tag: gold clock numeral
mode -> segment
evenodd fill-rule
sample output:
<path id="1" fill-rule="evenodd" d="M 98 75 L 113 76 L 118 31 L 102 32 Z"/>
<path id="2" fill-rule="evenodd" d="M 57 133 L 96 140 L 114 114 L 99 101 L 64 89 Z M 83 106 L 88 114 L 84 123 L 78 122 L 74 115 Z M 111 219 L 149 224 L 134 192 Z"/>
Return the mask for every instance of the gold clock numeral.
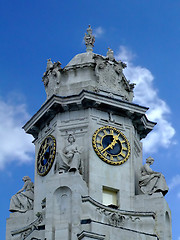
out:
<path id="1" fill-rule="evenodd" d="M 114 134 L 114 130 L 111 129 L 110 132 L 111 136 L 112 135 Z"/>
<path id="2" fill-rule="evenodd" d="M 103 136 L 99 134 L 98 135 L 101 139 Z"/>
<path id="3" fill-rule="evenodd" d="M 119 142 L 122 144 L 125 143 L 125 140 L 123 140 Z"/>
<path id="4" fill-rule="evenodd" d="M 107 135 L 108 134 L 106 130 L 103 129 L 104 134 Z"/>
<path id="5" fill-rule="evenodd" d="M 40 170 L 40 172 L 43 172 L 43 167 L 41 165 Z"/>
<path id="6" fill-rule="evenodd" d="M 113 161 L 114 161 L 114 159 L 112 155 L 110 155 L 110 160 Z"/>
<path id="7" fill-rule="evenodd" d="M 98 144 L 102 144 L 100 143 L 102 142 L 97 140 L 96 143 Z"/>
<path id="8" fill-rule="evenodd" d="M 103 155 L 105 157 L 107 157 L 107 152 L 104 152 Z"/>
<path id="9" fill-rule="evenodd" d="M 129 150 L 125 147 L 122 147 L 123 152 L 124 151 L 125 151 Z"/>
<path id="10" fill-rule="evenodd" d="M 102 151 L 103 150 L 103 146 L 100 146 L 99 145 L 98 150 Z"/>
<path id="11" fill-rule="evenodd" d="M 125 154 L 121 152 L 120 155 L 125 158 L 126 154 Z"/>

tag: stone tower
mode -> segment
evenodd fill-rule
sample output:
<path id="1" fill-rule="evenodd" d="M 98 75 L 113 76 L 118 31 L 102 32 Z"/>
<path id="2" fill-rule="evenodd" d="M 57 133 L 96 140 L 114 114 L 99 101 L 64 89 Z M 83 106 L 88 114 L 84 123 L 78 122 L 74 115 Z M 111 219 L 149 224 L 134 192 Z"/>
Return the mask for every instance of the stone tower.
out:
<path id="1" fill-rule="evenodd" d="M 26 133 L 33 135 L 34 139 L 36 157 L 34 185 L 28 176 L 23 177 L 24 185 L 11 199 L 10 206 L 11 215 L 7 222 L 7 240 L 13 239 L 40 240 L 82 240 L 94 239 L 103 240 L 128 239 L 171 240 L 171 213 L 164 196 L 168 190 L 164 177 L 161 173 L 153 171 L 150 167 L 154 160 L 150 157 L 146 160 L 146 164 L 142 165 L 142 141 L 153 128 L 155 123 L 148 120 L 145 114 L 148 108 L 132 103 L 134 84 L 129 82 L 123 73 L 126 64 L 121 61 L 116 61 L 112 50 L 108 48 L 107 57 L 92 52 L 95 40 L 90 25 L 85 36 L 86 52 L 76 55 L 63 69 L 60 62 L 53 63 L 49 58 L 43 78 L 47 99 L 37 113 L 23 127 Z"/>

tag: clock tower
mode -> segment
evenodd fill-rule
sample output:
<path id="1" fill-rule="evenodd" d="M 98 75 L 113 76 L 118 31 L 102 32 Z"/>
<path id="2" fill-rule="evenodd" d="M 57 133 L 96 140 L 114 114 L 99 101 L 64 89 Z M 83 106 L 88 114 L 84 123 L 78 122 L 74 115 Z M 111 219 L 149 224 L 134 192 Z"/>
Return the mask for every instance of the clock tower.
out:
<path id="1" fill-rule="evenodd" d="M 27 176 L 23 178 L 25 186 L 11 198 L 10 207 L 11 214 L 7 222 L 7 240 L 14 239 L 71 240 L 105 239 L 109 240 L 118 239 L 153 239 L 171 240 L 171 213 L 164 196 L 168 190 L 164 176 L 160 173 L 154 172 L 150 166 L 154 160 L 150 157 L 146 159 L 146 164 L 142 165 L 142 145 L 141 140 L 152 130 L 156 123 L 149 121 L 145 115 L 148 108 L 133 103 L 133 94 L 134 84 L 129 82 L 122 71 L 127 65 L 121 61 L 114 59 L 113 51 L 109 48 L 106 57 L 92 52 L 95 40 L 90 25 L 85 36 L 86 52 L 77 55 L 62 69 L 61 63 L 48 60 L 46 71 L 43 76 L 43 81 L 47 97 L 45 102 L 38 111 L 23 127 L 26 133 L 33 135 L 35 148 L 35 175 L 34 184 Z"/>

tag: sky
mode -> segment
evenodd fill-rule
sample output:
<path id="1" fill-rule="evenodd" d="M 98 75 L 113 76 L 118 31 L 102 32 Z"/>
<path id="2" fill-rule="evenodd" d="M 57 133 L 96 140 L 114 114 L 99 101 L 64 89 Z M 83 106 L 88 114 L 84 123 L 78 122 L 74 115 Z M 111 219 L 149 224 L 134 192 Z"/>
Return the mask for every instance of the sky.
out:
<path id="1" fill-rule="evenodd" d="M 162 172 L 166 179 L 169 189 L 166 199 L 172 212 L 172 232 L 173 240 L 180 240 L 179 216 L 180 212 L 180 128 L 179 120 L 180 116 L 179 106 L 180 98 L 179 92 L 180 84 L 180 70 L 179 66 L 180 60 L 180 0 L 113 0 L 109 1 L 105 0 L 79 0 L 75 1 L 41 0 L 32 1 L 24 0 L 0 0 L 0 7 L 0 137 L 1 141 L 0 148 L 0 174 L 1 190 L 0 239 L 5 239 L 6 220 L 9 216 L 9 207 L 10 199 L 23 185 L 22 178 L 27 175 L 34 179 L 34 165 L 35 161 L 33 140 L 32 136 L 25 134 L 22 127 L 38 110 L 45 101 L 46 96 L 42 80 L 43 73 L 45 72 L 47 59 L 51 58 L 53 62 L 60 61 L 64 68 L 76 54 L 85 52 L 85 46 L 83 40 L 84 34 L 90 23 L 96 38 L 94 52 L 105 56 L 109 46 L 112 49 L 117 60 L 121 60 L 127 63 L 127 68 L 123 71 L 132 84 L 136 82 L 134 102 L 143 106 L 149 107 L 147 114 L 149 120 L 157 122 L 156 126 L 143 142 L 144 149 L 143 156 L 143 161 L 151 155 L 154 159 L 153 170 Z"/>

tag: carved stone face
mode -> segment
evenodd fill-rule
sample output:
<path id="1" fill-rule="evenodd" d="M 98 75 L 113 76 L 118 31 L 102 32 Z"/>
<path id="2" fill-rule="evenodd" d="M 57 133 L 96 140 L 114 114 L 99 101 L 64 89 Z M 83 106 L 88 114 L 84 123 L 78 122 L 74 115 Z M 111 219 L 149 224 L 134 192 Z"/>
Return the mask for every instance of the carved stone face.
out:
<path id="1" fill-rule="evenodd" d="M 22 180 L 25 182 L 25 181 L 30 180 L 31 180 L 28 176 L 24 176 Z"/>
<path id="2" fill-rule="evenodd" d="M 149 163 L 151 166 L 153 164 L 154 160 L 152 157 L 150 157 L 146 159 L 146 163 Z"/>
<path id="3" fill-rule="evenodd" d="M 68 142 L 71 143 L 75 142 L 75 140 L 74 136 L 70 134 L 68 138 Z"/>

